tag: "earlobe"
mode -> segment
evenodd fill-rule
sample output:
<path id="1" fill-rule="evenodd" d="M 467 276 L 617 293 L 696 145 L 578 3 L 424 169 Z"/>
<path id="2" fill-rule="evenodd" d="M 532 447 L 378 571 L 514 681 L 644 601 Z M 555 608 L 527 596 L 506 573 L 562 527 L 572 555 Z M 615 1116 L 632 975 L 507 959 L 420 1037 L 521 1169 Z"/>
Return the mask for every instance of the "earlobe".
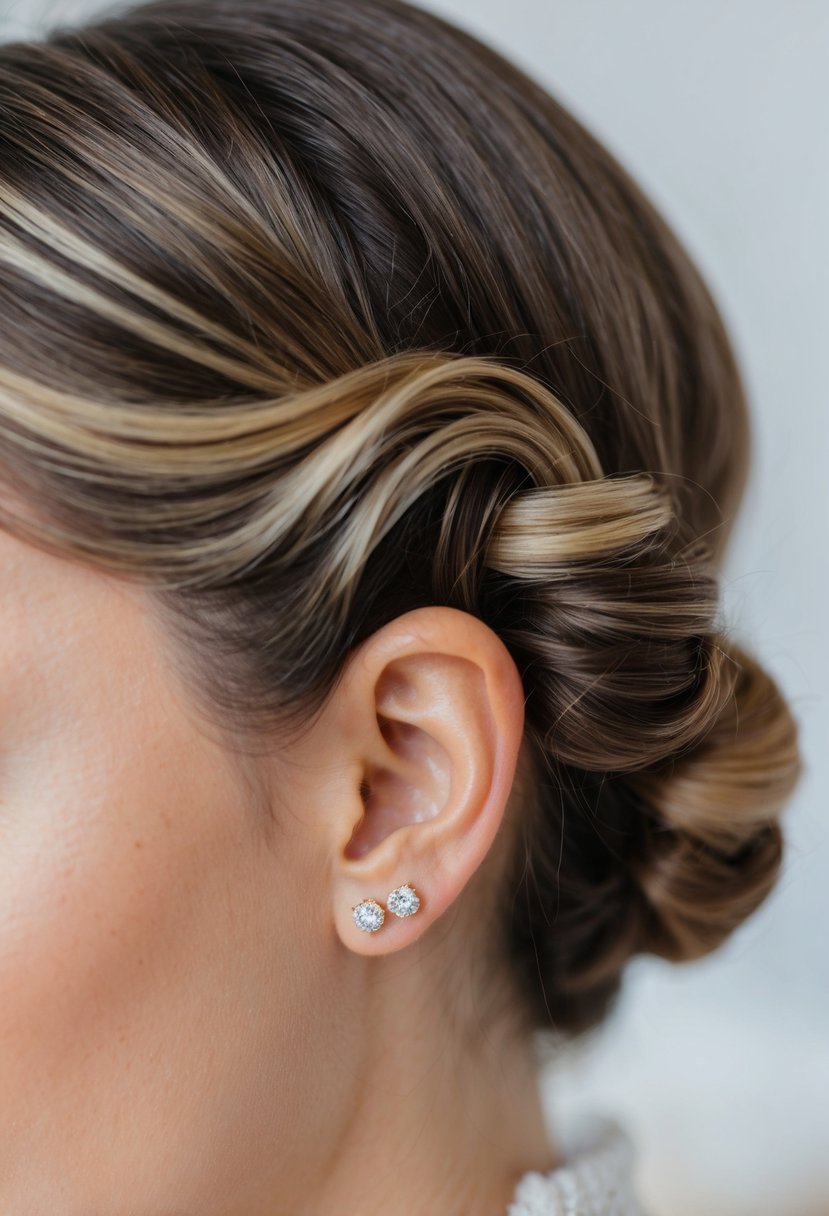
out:
<path id="1" fill-rule="evenodd" d="M 365 792 L 361 814 L 354 817 L 350 839 L 334 851 L 331 886 L 337 930 L 345 946 L 364 954 L 393 952 L 416 940 L 457 897 L 490 849 L 510 794 L 523 733 L 524 697 L 520 676 L 506 646 L 488 626 L 468 613 L 445 607 L 429 607 L 404 614 L 371 636 L 352 657 L 338 689 L 340 721 L 347 723 L 348 770 L 353 774 L 357 763 Z"/>

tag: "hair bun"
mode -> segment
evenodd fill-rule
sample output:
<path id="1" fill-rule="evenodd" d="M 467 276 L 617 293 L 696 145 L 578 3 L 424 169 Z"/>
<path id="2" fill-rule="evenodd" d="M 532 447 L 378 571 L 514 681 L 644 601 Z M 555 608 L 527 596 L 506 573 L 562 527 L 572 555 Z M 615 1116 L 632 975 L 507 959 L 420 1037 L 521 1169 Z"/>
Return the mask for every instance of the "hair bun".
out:
<path id="1" fill-rule="evenodd" d="M 537 1021 L 583 1031 L 604 1017 L 629 956 L 647 951 L 674 960 L 695 958 L 715 948 L 760 904 L 775 883 L 782 857 L 782 834 L 776 818 L 800 776 L 797 725 L 776 683 L 746 651 L 728 639 L 720 620 L 718 572 L 705 542 L 687 535 L 675 514 L 670 492 L 648 473 L 521 490 L 506 503 L 493 528 L 486 559 L 494 580 L 491 603 L 504 605 L 494 618 L 521 670 L 527 692 L 527 732 L 536 769 L 525 785 L 537 791 L 535 810 L 508 881 L 512 916 L 507 949 L 526 964 L 522 967 Z"/>
<path id="2" fill-rule="evenodd" d="M 642 948 L 673 959 L 694 958 L 715 948 L 764 900 L 777 875 L 782 857 L 782 835 L 777 818 L 800 777 L 801 765 L 797 742 L 797 726 L 775 682 L 745 650 L 720 638 L 708 645 L 720 657 L 719 669 L 728 668 L 731 693 L 696 748 L 675 758 L 658 771 L 644 771 L 628 777 L 650 823 L 640 858 L 634 862 L 634 870 L 652 916 Z"/>

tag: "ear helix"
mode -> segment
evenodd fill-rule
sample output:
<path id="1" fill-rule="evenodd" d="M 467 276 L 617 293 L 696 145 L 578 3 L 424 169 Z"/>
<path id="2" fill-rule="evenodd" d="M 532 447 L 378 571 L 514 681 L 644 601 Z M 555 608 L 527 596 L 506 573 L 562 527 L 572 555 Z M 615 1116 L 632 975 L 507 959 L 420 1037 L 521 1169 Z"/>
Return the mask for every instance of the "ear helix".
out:
<path id="1" fill-rule="evenodd" d="M 376 932 L 385 921 L 385 910 L 381 904 L 369 897 L 352 907 L 354 921 L 358 928 L 367 932 Z M 387 907 L 395 915 L 402 918 L 412 915 L 420 908 L 420 899 L 411 883 L 406 883 L 389 893 L 387 897 Z"/>

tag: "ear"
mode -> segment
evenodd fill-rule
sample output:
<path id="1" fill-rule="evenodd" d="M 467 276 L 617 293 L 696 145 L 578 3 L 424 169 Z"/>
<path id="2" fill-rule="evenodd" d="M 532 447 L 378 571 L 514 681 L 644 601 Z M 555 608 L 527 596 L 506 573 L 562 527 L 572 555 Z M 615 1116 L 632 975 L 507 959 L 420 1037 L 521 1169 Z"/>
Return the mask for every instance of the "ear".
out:
<path id="1" fill-rule="evenodd" d="M 348 948 L 366 955 L 394 952 L 416 940 L 451 905 L 488 852 L 501 822 L 513 783 L 524 727 L 524 690 L 515 662 L 497 634 L 473 615 L 449 607 L 427 607 L 406 613 L 380 629 L 354 651 L 334 692 L 334 738 L 328 737 L 344 762 L 339 772 L 349 774 L 349 788 L 340 787 L 341 800 L 329 824 L 336 836 L 331 850 L 333 914 L 338 935 Z M 399 919 L 386 905 L 389 891 L 410 882 L 421 900 L 417 913 Z M 353 920 L 353 906 L 368 898 L 376 899 L 386 910 L 384 923 L 375 933 L 360 929 Z"/>

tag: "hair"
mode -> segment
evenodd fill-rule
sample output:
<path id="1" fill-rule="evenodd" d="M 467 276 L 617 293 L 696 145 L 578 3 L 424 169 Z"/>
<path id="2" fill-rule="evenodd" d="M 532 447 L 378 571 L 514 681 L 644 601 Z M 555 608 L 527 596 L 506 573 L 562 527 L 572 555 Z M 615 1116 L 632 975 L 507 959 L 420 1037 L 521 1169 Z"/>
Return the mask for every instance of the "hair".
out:
<path id="1" fill-rule="evenodd" d="M 781 810 L 801 773 L 796 723 L 776 684 L 722 621 L 719 564 L 749 470 L 749 418 L 739 370 L 714 298 L 680 242 L 618 161 L 546 89 L 468 32 L 399 0 L 160 0 L 0 49 L 0 474 L 25 511 L 4 499 L 0 524 L 26 541 L 143 584 L 159 607 L 196 696 L 211 719 L 254 740 L 309 722 L 331 695 L 351 649 L 397 615 L 424 605 L 449 605 L 480 617 L 507 645 L 525 685 L 525 741 L 532 779 L 497 910 L 502 962 L 519 987 L 526 1026 L 577 1034 L 598 1024 L 612 1005 L 626 960 L 640 952 L 684 960 L 712 951 L 768 895 L 782 864 Z"/>

